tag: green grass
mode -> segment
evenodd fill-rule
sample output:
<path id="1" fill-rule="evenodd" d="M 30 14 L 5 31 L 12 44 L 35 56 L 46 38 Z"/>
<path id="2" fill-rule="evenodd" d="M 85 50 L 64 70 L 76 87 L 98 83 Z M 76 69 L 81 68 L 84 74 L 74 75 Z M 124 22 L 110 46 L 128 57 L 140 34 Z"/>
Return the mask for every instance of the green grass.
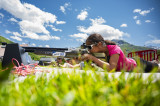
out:
<path id="1" fill-rule="evenodd" d="M 160 80 L 155 80 L 155 77 L 152 76 L 152 73 L 147 79 L 143 79 L 142 74 L 138 75 L 134 72 L 130 73 L 126 79 L 123 71 L 119 77 L 113 76 L 115 75 L 110 76 L 108 72 L 103 72 L 105 73 L 100 72 L 93 68 L 89 71 L 84 71 L 82 72 L 74 70 L 74 69 L 68 73 L 66 68 L 62 69 L 62 68 L 57 72 L 57 68 L 48 76 L 45 72 L 38 77 L 34 75 L 30 75 L 23 81 L 15 81 L 18 77 L 10 73 L 9 79 L 0 83 L 0 102 L 1 106 L 9 106 L 38 105 L 46 106 L 51 105 L 67 105 L 80 106 L 85 105 L 92 106 L 113 105 L 118 106 L 122 105 L 131 106 L 140 106 L 145 105 L 156 106 L 160 105 Z M 85 69 L 90 69 L 88 65 Z M 139 67 L 134 71 L 141 69 Z"/>
<path id="2" fill-rule="evenodd" d="M 5 42 L 9 44 L 10 43 L 15 43 L 9 40 L 4 37 L 3 38 L 0 34 L 0 42 Z"/>

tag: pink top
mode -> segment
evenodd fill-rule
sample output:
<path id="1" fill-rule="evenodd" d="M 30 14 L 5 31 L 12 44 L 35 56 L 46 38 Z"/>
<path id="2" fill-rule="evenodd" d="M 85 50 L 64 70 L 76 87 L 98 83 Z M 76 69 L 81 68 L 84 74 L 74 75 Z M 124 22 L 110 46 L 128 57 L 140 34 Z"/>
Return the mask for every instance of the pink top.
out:
<path id="1" fill-rule="evenodd" d="M 117 65 L 117 71 L 120 71 L 122 69 L 126 69 L 128 71 L 132 70 L 133 68 L 137 66 L 136 61 L 135 60 L 131 58 L 127 58 L 124 54 L 120 47 L 117 45 L 107 45 L 108 50 L 109 52 L 109 56 L 112 56 L 114 54 L 119 54 L 119 59 Z"/>

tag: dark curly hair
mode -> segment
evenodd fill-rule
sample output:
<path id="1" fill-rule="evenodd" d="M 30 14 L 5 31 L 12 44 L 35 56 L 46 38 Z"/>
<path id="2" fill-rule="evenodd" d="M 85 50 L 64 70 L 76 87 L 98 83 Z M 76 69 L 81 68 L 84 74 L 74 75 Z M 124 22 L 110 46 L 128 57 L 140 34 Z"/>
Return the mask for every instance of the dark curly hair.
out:
<path id="1" fill-rule="evenodd" d="M 95 34 L 91 34 L 86 40 L 86 43 L 93 44 L 100 42 L 102 42 L 103 44 L 103 42 L 107 45 L 116 45 L 116 43 L 112 41 L 108 40 L 104 40 L 104 39 L 100 34 L 94 33 Z"/>

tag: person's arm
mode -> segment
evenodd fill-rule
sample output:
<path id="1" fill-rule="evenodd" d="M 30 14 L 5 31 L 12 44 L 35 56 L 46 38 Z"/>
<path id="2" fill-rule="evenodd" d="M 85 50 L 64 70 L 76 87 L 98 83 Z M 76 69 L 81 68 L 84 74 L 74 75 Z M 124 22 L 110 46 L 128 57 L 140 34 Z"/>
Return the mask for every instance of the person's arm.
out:
<path id="1" fill-rule="evenodd" d="M 104 69 L 107 69 L 109 71 L 113 69 L 116 69 L 119 58 L 119 54 L 113 54 L 110 58 L 109 64 L 108 62 L 105 62 L 89 54 L 84 54 L 84 59 L 87 60 L 91 60 L 92 61 L 100 67 Z"/>
<path id="2" fill-rule="evenodd" d="M 75 68 L 80 66 L 80 64 L 77 64 L 73 65 L 69 63 L 64 63 L 64 65 L 62 65 L 62 67 L 67 68 Z"/>

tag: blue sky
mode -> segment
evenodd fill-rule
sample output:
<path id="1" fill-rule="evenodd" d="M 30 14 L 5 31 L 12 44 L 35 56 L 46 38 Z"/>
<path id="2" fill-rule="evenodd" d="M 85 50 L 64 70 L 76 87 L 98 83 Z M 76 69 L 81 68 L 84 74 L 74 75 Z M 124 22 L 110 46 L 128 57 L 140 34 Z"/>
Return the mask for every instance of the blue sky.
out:
<path id="1" fill-rule="evenodd" d="M 148 45 L 159 46 L 160 48 L 160 0 L 0 0 L 0 35 L 20 44 L 29 44 L 30 46 L 51 47 L 77 47 L 81 45 L 89 35 L 93 33 L 97 33 L 101 34 L 104 38 L 109 40 L 116 39 L 122 39 L 132 44 L 140 46 Z"/>

